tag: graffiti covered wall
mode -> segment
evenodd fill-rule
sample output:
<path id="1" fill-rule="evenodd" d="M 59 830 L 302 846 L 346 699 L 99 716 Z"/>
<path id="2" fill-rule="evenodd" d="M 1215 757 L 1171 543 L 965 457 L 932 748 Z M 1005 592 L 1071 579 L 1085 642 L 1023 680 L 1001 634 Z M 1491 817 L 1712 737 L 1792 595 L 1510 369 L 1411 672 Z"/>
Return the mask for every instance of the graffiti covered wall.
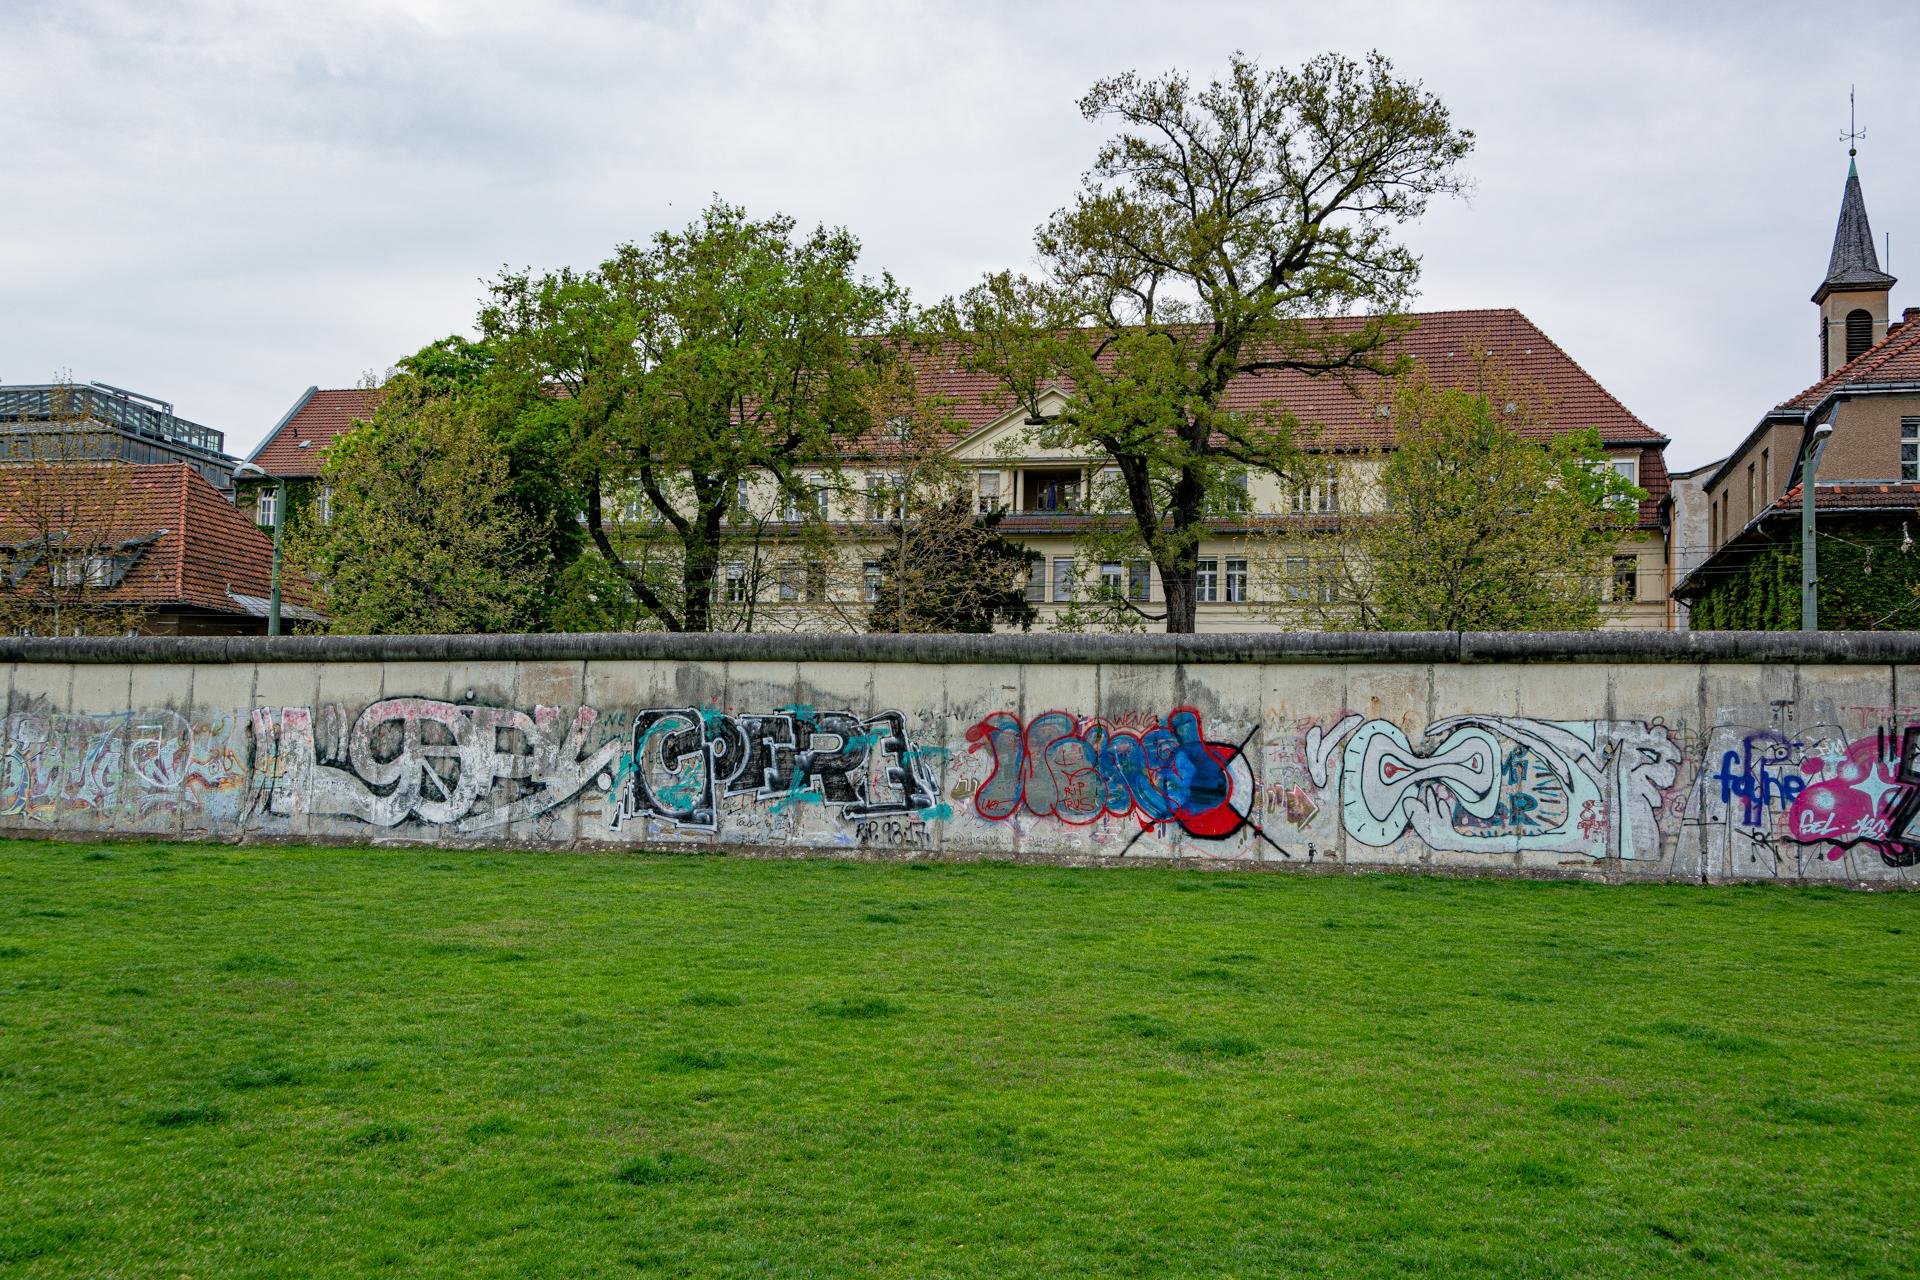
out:
<path id="1" fill-rule="evenodd" d="M 1418 867 L 1625 879 L 1781 879 L 1900 885 L 1920 877 L 1920 668 L 1893 663 L 1706 660 L 1414 662 L 1312 654 L 1185 662 L 1103 641 L 1099 661 L 1075 662 L 1021 640 L 1007 641 L 1017 661 L 978 662 L 979 652 L 901 640 L 905 661 L 870 643 L 839 656 L 778 661 L 778 641 L 760 643 L 746 662 L 685 637 L 686 656 L 424 660 L 395 646 L 393 660 L 330 659 L 325 642 L 307 641 L 302 661 L 265 661 L 259 648 L 206 661 L 157 661 L 152 641 L 130 662 L 95 641 L 81 662 L 17 660 L 10 666 L 0 778 L 0 829 L 16 834 L 100 832 L 218 838 L 726 848 L 1071 861 L 1180 859 L 1335 868 Z"/>

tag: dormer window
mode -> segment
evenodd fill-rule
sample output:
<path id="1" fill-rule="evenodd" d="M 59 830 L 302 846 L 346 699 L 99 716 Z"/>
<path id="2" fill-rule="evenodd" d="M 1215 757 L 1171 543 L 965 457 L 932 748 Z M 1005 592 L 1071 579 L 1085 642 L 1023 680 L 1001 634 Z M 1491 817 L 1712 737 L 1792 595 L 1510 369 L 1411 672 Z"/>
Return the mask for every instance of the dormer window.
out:
<path id="1" fill-rule="evenodd" d="M 1900 478 L 1904 481 L 1920 480 L 1920 417 L 1907 416 L 1900 419 L 1899 468 Z"/>

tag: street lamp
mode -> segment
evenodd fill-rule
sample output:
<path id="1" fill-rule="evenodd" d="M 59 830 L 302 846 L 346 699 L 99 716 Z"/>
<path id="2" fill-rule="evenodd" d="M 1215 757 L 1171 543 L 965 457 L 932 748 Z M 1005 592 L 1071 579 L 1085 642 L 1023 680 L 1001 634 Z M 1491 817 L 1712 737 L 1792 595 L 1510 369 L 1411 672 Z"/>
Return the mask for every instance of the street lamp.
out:
<path id="1" fill-rule="evenodd" d="M 270 475 L 253 462 L 243 461 L 234 468 L 233 474 L 237 480 L 246 475 L 274 481 L 273 553 L 268 621 L 268 637 L 278 637 L 281 632 L 282 566 L 283 529 L 285 521 L 286 487 L 284 478 Z"/>
<path id="2" fill-rule="evenodd" d="M 1815 482 L 1820 459 L 1834 430 L 1829 420 L 1815 424 L 1802 455 L 1800 496 L 1802 557 L 1801 578 L 1801 631 L 1815 632 L 1819 631 L 1817 589 L 1817 557 L 1815 533 Z"/>

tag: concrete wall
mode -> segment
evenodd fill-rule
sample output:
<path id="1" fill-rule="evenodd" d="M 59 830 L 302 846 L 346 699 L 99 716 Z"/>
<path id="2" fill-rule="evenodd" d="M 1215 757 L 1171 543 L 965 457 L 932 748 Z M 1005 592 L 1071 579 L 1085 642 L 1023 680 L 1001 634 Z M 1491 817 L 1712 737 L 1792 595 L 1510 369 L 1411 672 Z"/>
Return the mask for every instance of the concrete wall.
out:
<path id="1" fill-rule="evenodd" d="M 0 641 L 7 695 L 0 828 L 21 835 L 104 833 L 198 838 L 697 848 L 1077 861 L 1189 859 L 1300 868 L 1423 867 L 1616 879 L 1769 879 L 1908 884 L 1920 845 L 1920 635 L 1720 635 L 1028 637 L 649 636 Z"/>

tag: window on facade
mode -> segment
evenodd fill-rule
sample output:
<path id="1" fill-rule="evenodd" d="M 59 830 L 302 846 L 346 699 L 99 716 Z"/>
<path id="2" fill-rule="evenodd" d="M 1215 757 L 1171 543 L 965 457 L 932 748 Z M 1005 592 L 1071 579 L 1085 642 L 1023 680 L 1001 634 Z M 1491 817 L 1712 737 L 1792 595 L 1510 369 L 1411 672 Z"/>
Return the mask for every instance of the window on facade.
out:
<path id="1" fill-rule="evenodd" d="M 1044 602 L 1046 593 L 1046 565 L 1044 560 L 1035 560 L 1030 565 L 1025 591 L 1025 600 L 1030 603 Z"/>
<path id="2" fill-rule="evenodd" d="M 1920 480 L 1920 417 L 1902 417 L 1900 421 L 1900 442 L 1899 446 L 1900 476 L 1902 480 Z"/>
<path id="3" fill-rule="evenodd" d="M 1244 603 L 1247 599 L 1248 561 L 1244 558 L 1230 557 L 1225 560 L 1225 601 L 1233 603 Z"/>
<path id="4" fill-rule="evenodd" d="M 733 508 L 730 514 L 736 520 L 747 518 L 749 510 L 750 479 L 744 475 L 736 479 L 735 486 Z"/>
<path id="5" fill-rule="evenodd" d="M 1051 597 L 1054 602 L 1069 602 L 1072 598 L 1075 563 L 1072 558 L 1055 558 L 1052 563 L 1052 593 Z"/>
<path id="6" fill-rule="evenodd" d="M 1757 464 L 1749 463 L 1747 470 L 1747 510 L 1750 519 L 1757 512 L 1756 500 L 1757 496 Z"/>
<path id="7" fill-rule="evenodd" d="M 1638 598 L 1638 558 L 1632 555 L 1615 555 L 1613 559 L 1613 572 L 1611 588 L 1611 599 L 1617 603 L 1630 603 Z"/>
<path id="8" fill-rule="evenodd" d="M 1243 513 L 1250 510 L 1248 474 L 1243 470 L 1223 476 L 1214 498 L 1215 510 L 1221 513 Z"/>
<path id="9" fill-rule="evenodd" d="M 275 524 L 276 495 L 273 489 L 261 489 L 257 495 L 256 512 L 256 523 L 261 526 L 270 528 Z"/>
<path id="10" fill-rule="evenodd" d="M 330 524 L 332 515 L 332 486 L 323 484 L 317 490 L 312 508 L 314 517 L 320 524 Z"/>
<path id="11" fill-rule="evenodd" d="M 53 562 L 51 569 L 51 577 L 56 587 L 87 586 L 103 587 L 111 585 L 113 577 L 113 557 L 107 555 L 75 556 L 64 557 Z"/>
<path id="12" fill-rule="evenodd" d="M 1306 602 L 1317 599 L 1323 603 L 1331 603 L 1333 596 L 1332 580 L 1322 575 L 1317 578 L 1313 572 L 1314 563 L 1304 556 L 1289 556 L 1285 562 L 1288 600 L 1295 602 Z"/>
<path id="13" fill-rule="evenodd" d="M 1339 503 L 1337 464 L 1329 463 L 1310 477 L 1306 482 L 1295 485 L 1290 493 L 1290 510 L 1297 514 L 1324 514 L 1338 512 Z"/>
<path id="14" fill-rule="evenodd" d="M 1196 566 L 1195 591 L 1195 601 L 1202 603 L 1212 603 L 1218 600 L 1218 560 L 1214 557 L 1203 557 L 1198 559 Z"/>
<path id="15" fill-rule="evenodd" d="M 1760 479 L 1762 494 L 1770 501 L 1775 492 L 1771 478 L 1770 449 L 1763 447 L 1760 458 Z"/>
<path id="16" fill-rule="evenodd" d="M 1128 586 L 1129 598 L 1137 602 L 1145 602 L 1151 600 L 1151 562 L 1146 559 L 1136 559 L 1130 562 L 1128 570 Z"/>
<path id="17" fill-rule="evenodd" d="M 723 585 L 724 597 L 728 603 L 745 603 L 748 597 L 748 579 L 745 563 L 737 561 L 726 564 Z"/>
<path id="18" fill-rule="evenodd" d="M 807 601 L 817 603 L 826 601 L 828 588 L 828 567 L 824 560 L 814 558 L 805 565 L 805 591 Z"/>
<path id="19" fill-rule="evenodd" d="M 1866 351 L 1872 344 L 1873 319 L 1870 313 L 1863 309 L 1855 309 L 1848 314 L 1845 320 L 1846 346 L 1846 360 L 1851 361 Z"/>
<path id="20" fill-rule="evenodd" d="M 987 471 L 979 474 L 977 484 L 977 510 L 979 514 L 989 514 L 1000 509 L 1001 497 L 1000 493 L 1001 475 L 998 471 Z"/>
<path id="21" fill-rule="evenodd" d="M 1630 458 L 1614 457 L 1609 459 L 1609 464 L 1614 472 L 1627 482 L 1638 486 L 1638 470 L 1639 462 L 1638 458 Z"/>
<path id="22" fill-rule="evenodd" d="M 790 490 L 783 490 L 782 519 L 787 522 L 798 522 L 804 519 L 827 519 L 830 509 L 830 482 L 823 479 L 814 479 L 802 482 L 805 497 L 800 497 Z"/>
<path id="23" fill-rule="evenodd" d="M 799 600 L 803 583 L 803 570 L 798 564 L 783 564 L 778 571 L 778 595 L 782 602 L 791 603 Z"/>
<path id="24" fill-rule="evenodd" d="M 1076 469 L 1036 469 L 1025 472 L 1025 510 L 1035 512 L 1071 512 L 1079 509 L 1080 472 Z"/>
<path id="25" fill-rule="evenodd" d="M 1126 583 L 1125 568 L 1120 561 L 1102 562 L 1100 570 L 1100 585 L 1102 597 L 1108 599 L 1123 599 Z"/>
<path id="26" fill-rule="evenodd" d="M 872 603 L 879 601 L 882 585 L 882 569 L 881 562 L 877 560 L 868 560 L 863 563 L 863 602 Z"/>

